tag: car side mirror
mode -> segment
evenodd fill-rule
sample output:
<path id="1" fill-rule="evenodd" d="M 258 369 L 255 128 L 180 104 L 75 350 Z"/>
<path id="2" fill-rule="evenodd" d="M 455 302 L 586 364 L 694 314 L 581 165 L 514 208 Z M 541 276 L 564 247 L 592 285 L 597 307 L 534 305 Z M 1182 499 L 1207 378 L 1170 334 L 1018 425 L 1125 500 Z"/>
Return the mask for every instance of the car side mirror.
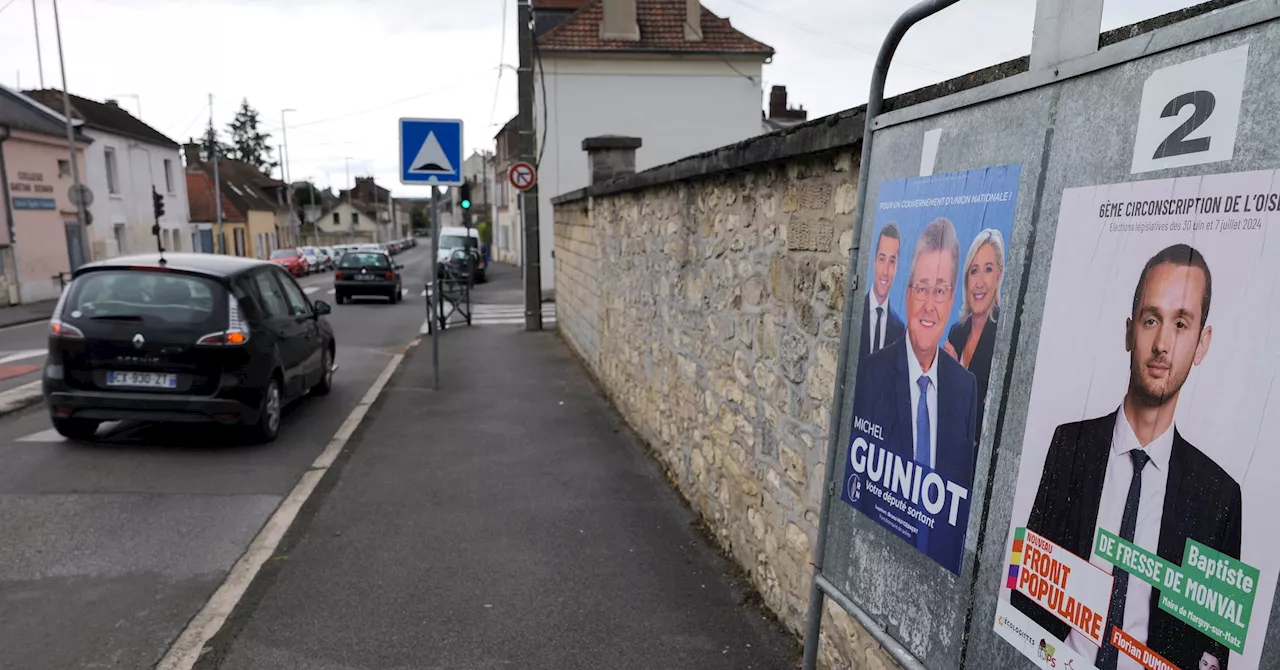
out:
<path id="1" fill-rule="evenodd" d="M 394 266 L 394 269 L 398 270 L 402 270 L 405 266 L 402 264 L 398 264 Z"/>
<path id="2" fill-rule="evenodd" d="M 316 300 L 313 306 L 316 316 L 322 316 L 330 314 L 332 310 L 331 306 L 326 302 L 321 300 Z"/>

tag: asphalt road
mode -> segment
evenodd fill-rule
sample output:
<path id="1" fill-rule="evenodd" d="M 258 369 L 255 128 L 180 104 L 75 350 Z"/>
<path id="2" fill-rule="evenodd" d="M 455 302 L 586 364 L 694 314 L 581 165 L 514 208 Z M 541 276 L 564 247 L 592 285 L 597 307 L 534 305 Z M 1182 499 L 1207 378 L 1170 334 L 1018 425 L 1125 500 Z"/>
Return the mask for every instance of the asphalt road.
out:
<path id="1" fill-rule="evenodd" d="M 338 342 L 336 385 L 329 397 L 304 399 L 286 413 L 279 439 L 271 445 L 243 446 L 219 429 L 118 424 L 105 426 L 94 444 L 67 443 L 54 433 L 42 405 L 0 419 L 0 597 L 0 668 L 29 670 L 47 668 L 151 668 L 216 588 L 271 513 L 316 458 L 389 361 L 417 337 L 424 318 L 422 288 L 430 272 L 429 246 L 420 244 L 396 257 L 405 267 L 406 299 L 398 305 L 372 300 L 336 306 L 330 318 Z M 39 352 L 9 362 L 4 357 L 43 350 L 47 325 L 38 323 L 0 330 L 0 365 L 44 363 Z M 330 274 L 307 277 L 300 282 L 312 298 L 333 303 Z M 0 381 L 0 388 L 39 379 L 34 371 Z"/>

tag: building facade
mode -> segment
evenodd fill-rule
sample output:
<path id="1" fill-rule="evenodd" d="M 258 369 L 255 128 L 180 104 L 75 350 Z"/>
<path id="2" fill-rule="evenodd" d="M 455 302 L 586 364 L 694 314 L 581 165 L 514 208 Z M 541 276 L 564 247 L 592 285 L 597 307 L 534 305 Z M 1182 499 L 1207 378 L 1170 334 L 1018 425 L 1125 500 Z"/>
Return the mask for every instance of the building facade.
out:
<path id="1" fill-rule="evenodd" d="M 213 163 L 200 160 L 198 143 L 190 142 L 183 146 L 186 159 L 186 171 L 191 214 L 201 242 L 201 250 L 266 260 L 276 248 L 297 245 L 295 229 L 286 199 L 287 184 L 264 174 L 253 166 L 238 160 L 222 158 L 218 161 L 218 177 L 221 189 L 222 203 L 220 225 L 217 216 Z"/>
<path id="2" fill-rule="evenodd" d="M 774 49 L 737 31 L 728 21 L 703 8 L 697 0 L 601 0 L 579 3 L 579 8 L 570 12 L 562 1 L 535 3 L 535 28 L 539 66 L 535 116 L 540 157 L 538 162 L 540 263 L 543 290 L 554 288 L 554 265 L 551 259 L 554 231 L 551 198 L 589 185 L 588 161 L 581 144 L 585 138 L 606 135 L 639 137 L 643 142 L 636 154 L 636 170 L 643 170 L 761 134 L 762 69 Z"/>
<path id="3" fill-rule="evenodd" d="M 56 299 L 61 293 L 62 277 L 89 260 L 87 231 L 81 226 L 69 196 L 73 182 L 71 166 L 72 156 L 66 133 L 65 117 L 19 92 L 0 86 L 0 190 L 3 194 L 3 204 L 0 208 L 0 304 L 14 304 Z M 85 173 L 84 152 L 92 141 L 78 130 L 82 123 L 75 121 L 76 158 L 81 176 Z"/>
<path id="4" fill-rule="evenodd" d="M 123 255 L 155 251 L 159 242 L 170 251 L 193 251 L 188 201 L 180 153 L 180 145 L 121 108 L 114 99 L 100 102 L 70 95 L 73 119 L 83 121 L 81 129 L 92 141 L 86 151 L 84 181 L 95 197 L 88 209 L 94 223 L 87 227 L 90 259 L 97 260 Z M 46 89 L 26 92 L 28 96 L 52 109 L 62 109 L 62 91 Z M 161 228 L 159 241 L 153 233 L 155 221 L 152 188 L 163 197 L 164 211 L 158 222 Z"/>

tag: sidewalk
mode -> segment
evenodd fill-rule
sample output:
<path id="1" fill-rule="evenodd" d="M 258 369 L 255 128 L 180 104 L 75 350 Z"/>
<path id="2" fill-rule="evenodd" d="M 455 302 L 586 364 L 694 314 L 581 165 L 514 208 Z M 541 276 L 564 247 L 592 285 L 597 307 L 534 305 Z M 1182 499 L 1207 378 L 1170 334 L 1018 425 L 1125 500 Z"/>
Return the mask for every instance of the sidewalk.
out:
<path id="1" fill-rule="evenodd" d="M 0 327 L 4 327 L 45 320 L 49 319 L 58 300 L 48 300 L 5 307 L 0 307 Z"/>
<path id="2" fill-rule="evenodd" d="M 728 566 L 694 528 L 694 519 L 594 387 L 578 362 L 554 333 L 525 333 L 511 326 L 448 329 L 441 339 L 442 391 L 432 392 L 430 340 L 415 346 L 277 552 L 260 574 L 197 668 L 306 670 L 441 668 L 466 670 L 487 668 L 645 670 L 795 668 L 800 657 L 797 642 L 745 599 Z"/>

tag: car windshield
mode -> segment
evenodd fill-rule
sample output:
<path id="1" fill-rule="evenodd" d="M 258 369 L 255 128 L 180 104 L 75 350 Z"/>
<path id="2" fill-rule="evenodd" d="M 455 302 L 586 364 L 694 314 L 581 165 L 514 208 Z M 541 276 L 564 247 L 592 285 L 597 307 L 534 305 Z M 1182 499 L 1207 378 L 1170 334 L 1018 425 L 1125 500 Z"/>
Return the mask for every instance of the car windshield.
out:
<path id="1" fill-rule="evenodd" d="M 274 251 L 271 255 L 271 259 L 278 259 L 293 258 L 297 256 L 298 252 L 292 249 L 283 249 Z"/>
<path id="2" fill-rule="evenodd" d="M 212 281 L 193 276 L 168 272 L 138 271 L 101 271 L 85 274 L 73 283 L 74 290 L 64 307 L 63 318 L 104 320 L 121 320 L 152 321 L 178 325 L 206 323 L 214 317 L 215 306 L 214 291 L 218 288 Z"/>
<path id="3" fill-rule="evenodd" d="M 476 238 L 451 235 L 442 235 L 439 244 L 440 248 L 445 249 L 464 248 L 462 247 L 473 248 L 478 246 Z"/>
<path id="4" fill-rule="evenodd" d="M 373 252 L 351 252 L 344 255 L 341 261 L 341 267 L 347 268 L 356 267 L 365 267 L 388 268 L 391 266 L 389 260 L 384 254 Z"/>
<path id="5" fill-rule="evenodd" d="M 311 248 L 305 248 L 302 252 L 309 256 L 314 255 L 316 254 L 316 250 Z"/>

